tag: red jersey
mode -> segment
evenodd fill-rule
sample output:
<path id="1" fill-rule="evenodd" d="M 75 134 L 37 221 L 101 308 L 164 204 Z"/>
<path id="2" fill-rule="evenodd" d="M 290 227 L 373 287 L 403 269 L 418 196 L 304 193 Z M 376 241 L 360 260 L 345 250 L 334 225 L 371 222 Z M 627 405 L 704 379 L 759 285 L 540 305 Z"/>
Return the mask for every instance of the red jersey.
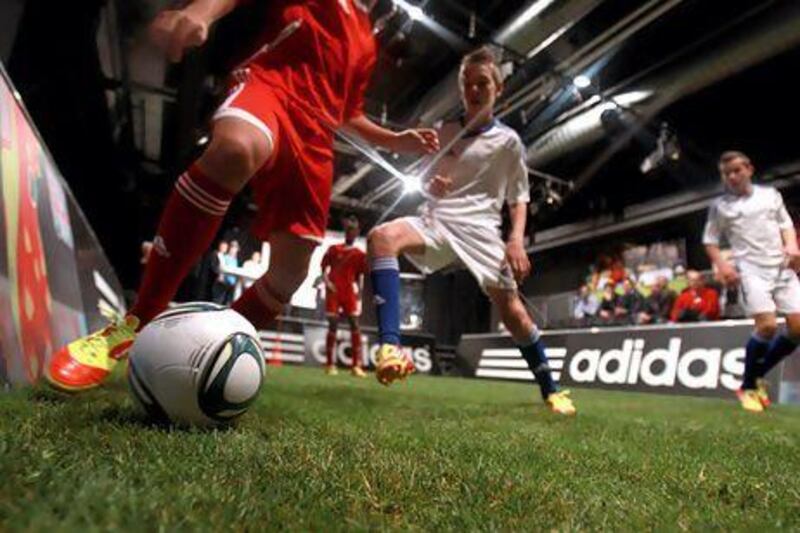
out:
<path id="1" fill-rule="evenodd" d="M 670 317 L 671 321 L 676 321 L 680 318 L 682 311 L 689 310 L 699 313 L 705 320 L 714 320 L 718 319 L 720 312 L 719 301 L 719 297 L 716 291 L 707 287 L 696 290 L 688 287 L 679 295 L 674 304 Z"/>
<path id="2" fill-rule="evenodd" d="M 337 287 L 346 291 L 351 290 L 359 275 L 364 275 L 367 271 L 367 261 L 366 254 L 358 248 L 343 243 L 330 246 L 324 256 L 321 263 L 322 268 L 331 267 L 328 276 L 331 282 Z"/>
<path id="3" fill-rule="evenodd" d="M 368 12 L 360 3 L 353 0 L 273 0 L 258 46 L 261 51 L 251 58 L 248 65 L 256 76 L 291 99 L 312 122 L 320 122 L 335 129 L 348 120 L 363 113 L 363 97 L 377 59 L 377 46 Z"/>

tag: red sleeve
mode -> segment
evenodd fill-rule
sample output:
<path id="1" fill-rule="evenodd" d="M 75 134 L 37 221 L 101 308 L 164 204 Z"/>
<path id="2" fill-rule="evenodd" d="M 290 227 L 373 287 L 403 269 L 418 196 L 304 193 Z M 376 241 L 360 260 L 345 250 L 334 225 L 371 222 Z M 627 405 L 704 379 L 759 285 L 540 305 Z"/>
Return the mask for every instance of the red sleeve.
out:
<path id="1" fill-rule="evenodd" d="M 334 247 L 329 247 L 323 257 L 321 263 L 321 267 L 323 270 L 331 264 L 331 255 L 333 248 Z"/>
<path id="2" fill-rule="evenodd" d="M 709 320 L 718 320 L 720 312 L 719 299 L 717 292 L 712 289 L 706 289 L 703 301 L 703 305 L 702 314 Z"/>
<path id="3" fill-rule="evenodd" d="M 373 59 L 353 78 L 354 88 L 349 93 L 344 115 L 344 120 L 346 121 L 364 114 L 364 97 L 371 80 L 372 74 L 375 64 L 375 60 Z"/>

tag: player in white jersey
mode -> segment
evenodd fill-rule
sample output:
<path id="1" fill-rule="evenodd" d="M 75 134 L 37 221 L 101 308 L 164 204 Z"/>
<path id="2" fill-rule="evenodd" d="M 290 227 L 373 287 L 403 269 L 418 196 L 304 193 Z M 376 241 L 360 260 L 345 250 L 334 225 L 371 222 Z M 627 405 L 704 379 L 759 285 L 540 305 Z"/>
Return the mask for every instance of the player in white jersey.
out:
<path id="1" fill-rule="evenodd" d="M 742 152 L 730 151 L 720 157 L 719 168 L 726 193 L 715 201 L 710 208 L 703 238 L 709 258 L 716 267 L 721 280 L 728 285 L 739 285 L 742 302 L 747 312 L 755 320 L 755 329 L 746 346 L 745 369 L 742 387 L 738 393 L 742 406 L 749 411 L 760 412 L 769 405 L 764 376 L 785 357 L 793 352 L 800 341 L 800 285 L 796 272 L 800 267 L 800 257 L 795 230 L 780 193 L 775 188 L 752 184 L 754 169 L 749 157 Z M 720 241 L 726 238 L 732 248 L 733 262 L 728 262 L 720 254 Z M 777 312 L 786 316 L 786 332 L 778 334 L 776 320 Z"/>
<path id="2" fill-rule="evenodd" d="M 425 185 L 427 200 L 421 216 L 401 218 L 377 227 L 369 234 L 368 247 L 378 320 L 381 346 L 378 356 L 377 377 L 383 385 L 405 377 L 414 367 L 399 353 L 399 277 L 398 256 L 403 253 L 424 272 L 435 271 L 457 261 L 466 266 L 495 305 L 540 386 L 543 398 L 551 410 L 563 414 L 575 414 L 575 409 L 566 391 L 560 392 L 553 380 L 539 332 L 519 297 L 516 284 L 530 273 L 530 263 L 523 244 L 529 196 L 529 186 L 522 142 L 513 130 L 495 120 L 492 108 L 503 87 L 501 75 L 493 54 L 487 47 L 465 56 L 459 76 L 464 113 L 463 120 L 443 125 L 439 133 L 444 152 L 424 162 L 423 168 L 430 167 Z M 511 228 L 507 242 L 503 242 L 500 231 L 502 206 L 507 202 L 510 210 Z"/>

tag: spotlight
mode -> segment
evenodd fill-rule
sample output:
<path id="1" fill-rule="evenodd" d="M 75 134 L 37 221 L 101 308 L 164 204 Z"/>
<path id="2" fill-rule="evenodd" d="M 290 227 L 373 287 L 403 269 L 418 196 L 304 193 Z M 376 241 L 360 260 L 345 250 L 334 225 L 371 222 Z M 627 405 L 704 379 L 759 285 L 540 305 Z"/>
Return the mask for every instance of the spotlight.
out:
<path id="1" fill-rule="evenodd" d="M 674 162 L 679 160 L 681 156 L 681 152 L 677 134 L 671 130 L 668 124 L 665 121 L 661 126 L 655 149 L 649 154 L 645 158 L 640 165 L 640 170 L 642 174 L 647 174 L 658 168 L 662 167 L 670 162 Z"/>
<path id="2" fill-rule="evenodd" d="M 477 19 L 475 11 L 471 11 L 469 20 L 468 39 L 475 39 L 476 35 L 476 19 Z"/>
<path id="3" fill-rule="evenodd" d="M 396 4 L 406 11 L 409 17 L 414 21 L 420 21 L 425 20 L 426 16 L 423 9 L 404 0 L 395 0 Z"/>
<path id="4" fill-rule="evenodd" d="M 411 194 L 420 191 L 422 188 L 421 180 L 419 176 L 406 176 L 402 179 L 404 188 L 404 194 Z"/>
<path id="5" fill-rule="evenodd" d="M 573 85 L 579 89 L 585 89 L 591 86 L 592 83 L 589 77 L 585 75 L 579 75 L 573 78 Z"/>
<path id="6" fill-rule="evenodd" d="M 552 207 L 560 207 L 563 203 L 563 196 L 551 187 L 549 185 L 546 189 L 545 203 Z"/>

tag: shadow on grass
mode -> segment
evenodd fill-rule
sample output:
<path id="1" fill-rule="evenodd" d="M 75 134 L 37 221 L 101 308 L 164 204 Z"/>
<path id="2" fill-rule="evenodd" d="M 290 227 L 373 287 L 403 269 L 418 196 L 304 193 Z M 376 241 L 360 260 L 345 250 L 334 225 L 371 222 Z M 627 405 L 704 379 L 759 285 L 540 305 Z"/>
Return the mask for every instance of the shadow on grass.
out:
<path id="1" fill-rule="evenodd" d="M 38 384 L 31 388 L 28 393 L 28 399 L 33 402 L 44 404 L 64 404 L 73 400 L 76 396 L 71 394 L 57 391 L 43 384 Z"/>
<path id="2" fill-rule="evenodd" d="M 129 405 L 115 406 L 105 407 L 94 420 L 97 425 L 108 425 L 137 428 L 168 433 L 177 432 L 189 434 L 196 433 L 226 432 L 235 430 L 236 423 L 221 425 L 213 427 L 200 427 L 175 424 L 167 420 L 157 419 L 143 413 L 133 406 Z"/>

